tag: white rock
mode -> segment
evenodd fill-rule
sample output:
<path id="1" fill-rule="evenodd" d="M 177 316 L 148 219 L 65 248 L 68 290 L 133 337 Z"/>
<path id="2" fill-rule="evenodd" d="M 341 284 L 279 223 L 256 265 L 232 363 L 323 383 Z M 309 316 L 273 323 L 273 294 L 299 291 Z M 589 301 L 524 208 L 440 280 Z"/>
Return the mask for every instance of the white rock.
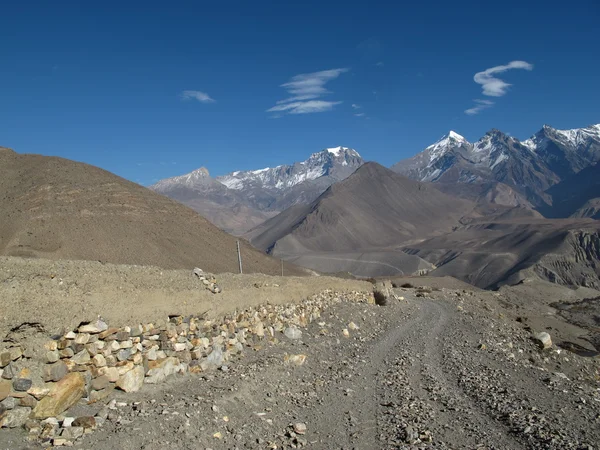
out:
<path id="1" fill-rule="evenodd" d="M 287 327 L 284 331 L 284 335 L 290 339 L 294 340 L 299 339 L 300 339 L 302 335 L 302 331 L 299 329 L 295 327 L 291 326 L 292 327 Z"/>
<path id="2" fill-rule="evenodd" d="M 116 383 L 116 387 L 126 392 L 135 392 L 139 390 L 143 385 L 145 376 L 143 367 L 137 366 L 123 375 L 122 375 Z"/>
<path id="3" fill-rule="evenodd" d="M 545 349 L 552 347 L 552 343 L 551 336 L 546 332 L 541 332 L 534 335 L 533 338 L 540 348 Z"/>

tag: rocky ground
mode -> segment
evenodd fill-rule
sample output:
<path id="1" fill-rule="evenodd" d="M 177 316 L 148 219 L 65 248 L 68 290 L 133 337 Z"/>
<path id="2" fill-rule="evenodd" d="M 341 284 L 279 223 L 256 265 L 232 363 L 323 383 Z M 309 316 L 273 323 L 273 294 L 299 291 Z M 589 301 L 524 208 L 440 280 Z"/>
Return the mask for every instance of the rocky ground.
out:
<path id="1" fill-rule="evenodd" d="M 250 347 L 215 371 L 171 377 L 166 383 L 144 387 L 138 393 L 120 393 L 108 406 L 78 404 L 66 416 L 97 416 L 96 429 L 75 442 L 77 448 L 172 449 L 315 448 L 361 449 L 374 448 L 439 448 L 504 449 L 527 448 L 597 448 L 600 441 L 600 365 L 597 357 L 583 357 L 556 347 L 541 349 L 530 334 L 544 329 L 539 321 L 534 330 L 509 295 L 453 287 L 397 288 L 394 293 L 403 300 L 389 300 L 385 306 L 345 302 L 331 304 L 318 319 L 302 329 L 302 335 L 278 333 L 276 341 Z M 25 430 L 0 430 L 0 448 L 36 448 L 39 444 L 27 443 Z"/>

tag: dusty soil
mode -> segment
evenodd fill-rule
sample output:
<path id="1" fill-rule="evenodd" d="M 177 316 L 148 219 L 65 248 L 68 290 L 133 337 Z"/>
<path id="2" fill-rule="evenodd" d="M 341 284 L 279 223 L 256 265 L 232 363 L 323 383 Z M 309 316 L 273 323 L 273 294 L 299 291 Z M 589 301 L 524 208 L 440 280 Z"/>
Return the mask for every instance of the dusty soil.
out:
<path id="1" fill-rule="evenodd" d="M 119 394 L 118 403 L 104 409 L 107 419 L 102 427 L 75 444 L 77 448 L 172 449 L 297 448 L 407 448 L 471 449 L 568 448 L 595 448 L 600 440 L 600 362 L 598 358 L 582 357 L 561 349 L 540 350 L 530 338 L 531 332 L 545 329 L 544 316 L 553 320 L 549 334 L 562 333 L 571 340 L 589 331 L 561 321 L 560 316 L 536 315 L 536 329 L 522 319 L 524 310 L 532 313 L 543 306 L 541 296 L 524 297 L 523 290 L 491 292 L 463 288 L 451 283 L 450 287 L 414 285 L 394 292 L 404 300 L 390 300 L 386 306 L 346 303 L 333 306 L 305 330 L 299 340 L 291 340 L 279 333 L 279 343 L 249 349 L 216 372 L 175 377 L 166 384 L 144 388 L 136 394 Z M 23 430 L 0 431 L 0 448 L 26 448 Z M 306 362 L 298 367 L 284 365 L 285 354 L 306 354 Z M 96 414 L 103 406 L 78 405 L 69 415 Z M 555 298 L 585 296 L 588 292 L 554 290 Z M 343 329 L 349 329 L 349 337 L 344 337 Z"/>
<path id="2" fill-rule="evenodd" d="M 118 327 L 163 319 L 170 315 L 188 315 L 204 313 L 211 318 L 248 306 L 268 303 L 277 304 L 298 302 L 312 294 L 330 288 L 338 291 L 361 290 L 372 290 L 371 284 L 363 281 L 345 280 L 329 277 L 281 277 L 256 274 L 216 274 L 217 281 L 222 290 L 220 294 L 214 294 L 205 289 L 191 270 L 167 270 L 156 267 L 104 264 L 92 261 L 60 261 L 6 257 L 0 257 L 0 337 L 4 338 L 13 328 L 26 323 L 40 323 L 48 336 L 72 329 L 82 321 L 93 320 L 100 316 L 113 326 Z"/>

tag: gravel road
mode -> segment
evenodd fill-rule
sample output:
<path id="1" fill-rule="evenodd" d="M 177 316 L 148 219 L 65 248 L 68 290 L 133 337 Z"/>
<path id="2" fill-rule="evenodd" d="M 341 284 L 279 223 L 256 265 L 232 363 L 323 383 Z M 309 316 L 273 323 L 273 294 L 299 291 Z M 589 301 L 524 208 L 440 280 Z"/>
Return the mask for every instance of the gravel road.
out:
<path id="1" fill-rule="evenodd" d="M 292 340 L 282 335 L 276 345 L 247 349 L 243 356 L 215 372 L 181 376 L 153 389 L 146 387 L 136 394 L 123 394 L 104 411 L 107 417 L 105 425 L 75 444 L 81 448 L 159 449 L 311 448 L 320 449 L 447 449 L 596 448 L 600 439 L 600 374 L 598 358 L 584 358 L 558 349 L 538 350 L 523 322 L 516 321 L 512 310 L 488 294 L 452 289 L 425 290 L 399 289 L 395 292 L 405 300 L 391 300 L 387 306 L 341 303 L 326 310 L 321 319 L 305 328 L 300 339 Z M 285 355 L 306 354 L 306 362 L 299 366 L 284 364 Z M 95 414 L 101 405 L 80 406 L 79 414 Z"/>

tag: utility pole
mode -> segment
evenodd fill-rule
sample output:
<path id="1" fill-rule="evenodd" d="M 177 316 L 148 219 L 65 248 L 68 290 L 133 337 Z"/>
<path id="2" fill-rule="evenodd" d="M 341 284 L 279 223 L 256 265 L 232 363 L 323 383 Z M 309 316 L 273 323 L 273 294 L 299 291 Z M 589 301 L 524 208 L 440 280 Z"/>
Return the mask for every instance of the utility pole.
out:
<path id="1" fill-rule="evenodd" d="M 241 274 L 243 273 L 242 264 L 241 254 L 239 240 L 236 241 L 238 258 L 239 268 L 239 273 Z"/>

